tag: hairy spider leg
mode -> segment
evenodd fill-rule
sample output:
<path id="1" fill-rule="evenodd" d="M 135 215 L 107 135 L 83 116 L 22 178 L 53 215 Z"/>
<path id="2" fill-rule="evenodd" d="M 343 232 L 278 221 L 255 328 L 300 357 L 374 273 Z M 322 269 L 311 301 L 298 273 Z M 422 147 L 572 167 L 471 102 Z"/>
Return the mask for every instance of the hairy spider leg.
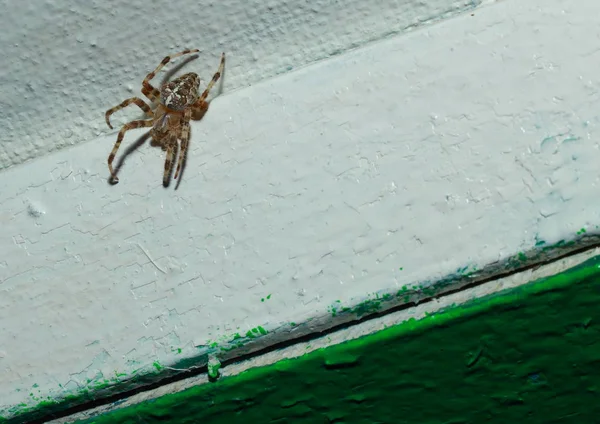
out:
<path id="1" fill-rule="evenodd" d="M 164 187 L 168 185 L 169 176 L 170 176 L 173 164 L 175 158 L 177 143 L 177 136 L 171 136 L 167 139 L 166 146 L 167 146 L 166 157 L 164 166 L 163 183 Z"/>
<path id="2" fill-rule="evenodd" d="M 190 137 L 190 122 L 192 115 L 192 109 L 187 109 L 184 114 L 182 122 L 181 135 L 181 142 L 178 161 L 174 179 L 177 179 L 179 175 L 184 161 L 186 156 Z"/>
<path id="3" fill-rule="evenodd" d="M 105 119 L 108 126 L 112 129 L 113 127 L 110 122 L 109 119 L 110 116 L 117 111 L 126 107 L 131 104 L 135 104 L 144 112 L 148 115 L 153 116 L 153 113 L 151 109 L 142 99 L 137 97 L 134 97 L 129 99 L 124 100 L 121 104 L 110 109 L 105 113 Z"/>
<path id="4" fill-rule="evenodd" d="M 214 75 L 212 79 L 207 86 L 207 87 L 200 97 L 196 103 L 200 103 L 206 100 L 210 91 L 218 80 L 223 72 L 224 68 L 225 60 L 225 54 L 223 51 L 221 58 L 220 64 L 218 70 Z"/>
<path id="5" fill-rule="evenodd" d="M 173 59 L 182 56 L 186 54 L 195 53 L 199 52 L 199 49 L 187 49 L 183 51 L 169 56 L 166 56 L 156 68 L 155 70 L 149 73 L 143 81 L 142 86 L 142 93 L 152 101 L 156 101 L 160 96 L 160 91 L 152 86 L 149 81 L 153 79 L 158 72 L 168 63 Z"/>
<path id="6" fill-rule="evenodd" d="M 115 174 L 113 169 L 112 164 L 117 152 L 124 137 L 125 132 L 132 129 L 146 127 L 151 127 L 153 124 L 153 120 L 140 120 L 136 121 L 133 121 L 124 125 L 120 131 L 114 146 L 108 158 L 108 165 L 112 180 L 114 183 L 118 183 L 118 179 Z"/>

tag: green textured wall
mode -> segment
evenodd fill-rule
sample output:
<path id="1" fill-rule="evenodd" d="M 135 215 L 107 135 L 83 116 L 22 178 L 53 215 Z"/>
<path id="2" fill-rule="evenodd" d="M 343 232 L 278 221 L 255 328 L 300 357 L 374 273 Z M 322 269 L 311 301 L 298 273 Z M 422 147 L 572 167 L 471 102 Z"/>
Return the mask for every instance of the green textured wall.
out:
<path id="1" fill-rule="evenodd" d="M 242 374 L 105 415 L 90 421 L 96 423 L 420 423 L 600 423 L 600 257 L 596 257 L 569 271 L 513 290 L 485 298 L 415 321 L 409 321 L 376 334 L 308 354 L 301 358 L 282 361 L 274 365 L 250 370 Z"/>

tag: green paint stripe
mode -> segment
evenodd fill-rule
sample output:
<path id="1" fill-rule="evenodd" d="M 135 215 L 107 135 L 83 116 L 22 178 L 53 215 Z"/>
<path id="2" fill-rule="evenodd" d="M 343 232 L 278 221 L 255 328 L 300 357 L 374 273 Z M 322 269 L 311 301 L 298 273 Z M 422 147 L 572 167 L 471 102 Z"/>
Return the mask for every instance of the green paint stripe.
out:
<path id="1" fill-rule="evenodd" d="M 547 423 L 552 422 L 571 423 L 594 422 L 600 414 L 600 257 L 596 257 L 569 271 L 502 293 L 493 295 L 416 320 L 411 320 L 377 333 L 264 367 L 251 369 L 239 375 L 225 378 L 213 384 L 203 385 L 110 413 L 86 422 L 91 423 L 303 423 L 334 422 L 355 423 L 400 422 L 430 424 L 437 423 Z"/>

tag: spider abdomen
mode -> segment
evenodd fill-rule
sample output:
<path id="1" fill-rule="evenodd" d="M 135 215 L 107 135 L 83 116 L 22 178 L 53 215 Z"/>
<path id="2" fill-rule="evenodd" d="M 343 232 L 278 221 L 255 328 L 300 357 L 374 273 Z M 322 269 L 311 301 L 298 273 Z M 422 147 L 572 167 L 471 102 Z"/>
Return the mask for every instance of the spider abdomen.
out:
<path id="1" fill-rule="evenodd" d="M 161 90 L 161 103 L 169 109 L 177 111 L 182 111 L 196 102 L 198 95 L 200 80 L 197 74 L 193 73 L 188 73 L 179 77 L 164 85 Z"/>

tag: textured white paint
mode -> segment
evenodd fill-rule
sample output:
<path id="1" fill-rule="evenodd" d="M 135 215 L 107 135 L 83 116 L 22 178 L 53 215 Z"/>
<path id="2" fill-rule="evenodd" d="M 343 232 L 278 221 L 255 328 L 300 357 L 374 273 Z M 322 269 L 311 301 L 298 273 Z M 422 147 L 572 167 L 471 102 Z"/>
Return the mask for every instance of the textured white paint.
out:
<path id="1" fill-rule="evenodd" d="M 163 152 L 145 145 L 127 158 L 117 186 L 107 185 L 106 157 L 115 139 L 113 134 L 2 172 L 0 183 L 0 354 L 0 412 L 20 402 L 35 403 L 28 395 L 59 397 L 85 387 L 88 379 L 97 382 L 144 367 L 152 369 L 153 360 L 168 365 L 182 357 L 194 355 L 219 338 L 260 325 L 272 333 L 288 333 L 290 321 L 312 325 L 334 305 L 350 306 L 372 293 L 435 280 L 468 265 L 480 268 L 532 247 L 540 239 L 550 243 L 573 236 L 582 226 L 593 232 L 598 221 L 598 129 L 600 48 L 598 44 L 598 1 L 507 0 L 435 26 L 382 42 L 215 99 L 204 120 L 194 125 L 189 163 L 178 191 L 161 186 Z M 139 132 L 126 138 L 131 145 Z"/>
<path id="2" fill-rule="evenodd" d="M 353 48 L 474 7 L 482 0 L 384 0 L 373 2 L 358 0 L 229 0 L 215 1 L 179 0 L 175 2 L 164 0 L 84 0 L 54 0 L 36 1 L 0 0 L 0 91 L 0 169 L 42 155 L 57 148 L 92 139 L 108 131 L 102 117 L 105 111 L 139 90 L 144 76 L 166 55 L 187 48 L 200 48 L 202 52 L 192 67 L 205 78 L 210 78 L 216 69 L 221 51 L 227 51 L 229 61 L 225 88 L 230 91 Z M 123 116 L 135 117 L 133 110 Z"/>

